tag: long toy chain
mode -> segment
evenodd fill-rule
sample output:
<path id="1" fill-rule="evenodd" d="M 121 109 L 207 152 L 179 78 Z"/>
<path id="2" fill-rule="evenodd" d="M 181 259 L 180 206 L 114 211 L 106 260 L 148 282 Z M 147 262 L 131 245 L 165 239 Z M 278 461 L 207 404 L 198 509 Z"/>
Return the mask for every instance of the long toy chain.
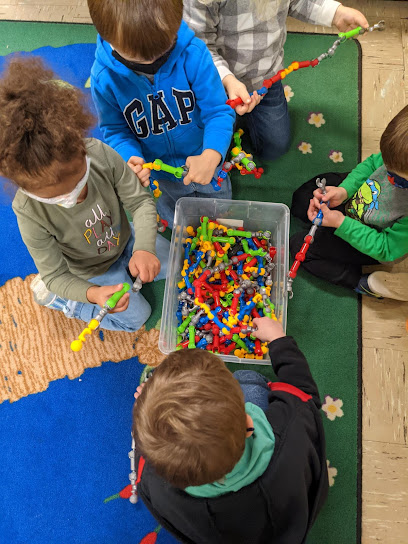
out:
<path id="1" fill-rule="evenodd" d="M 290 73 L 299 69 L 311 66 L 313 68 L 317 66 L 321 61 L 334 55 L 337 48 L 340 44 L 360 34 L 362 34 L 376 30 L 381 31 L 385 29 L 385 21 L 382 20 L 374 25 L 366 29 L 359 27 L 345 33 L 339 33 L 337 38 L 327 52 L 323 53 L 313 60 L 309 61 L 292 62 L 288 67 L 278 71 L 276 75 L 268 79 L 264 80 L 262 88 L 257 91 L 258 95 L 265 95 L 273 84 L 283 79 Z M 239 97 L 237 98 L 228 100 L 225 102 L 234 109 L 239 105 L 243 105 L 243 100 Z"/>
<path id="2" fill-rule="evenodd" d="M 71 347 L 72 351 L 77 352 L 81 350 L 84 342 L 86 341 L 86 336 L 89 335 L 99 327 L 103 319 L 109 311 L 113 310 L 118 302 L 126 292 L 130 290 L 130 285 L 126 282 L 123 283 L 123 288 L 112 295 L 106 302 L 103 307 L 97 315 L 97 316 L 90 321 L 87 326 L 80 334 L 76 340 L 71 343 Z M 134 287 L 132 290 L 135 291 Z"/>
<path id="3" fill-rule="evenodd" d="M 218 172 L 217 180 L 212 179 L 211 184 L 215 191 L 220 191 L 222 182 L 226 179 L 228 172 L 235 168 L 239 170 L 241 175 L 253 175 L 258 180 L 264 172 L 263 168 L 258 168 L 253 160 L 253 156 L 243 151 L 241 137 L 244 131 L 240 129 L 234 133 L 233 138 L 235 146 L 231 149 L 231 159 L 224 162 L 222 169 Z M 152 162 L 143 164 L 141 168 L 147 168 L 158 171 L 162 170 L 173 175 L 179 180 L 190 171 L 187 166 L 174 167 L 167 164 L 160 159 L 156 159 Z M 158 181 L 150 179 L 150 188 L 155 198 L 159 198 L 161 194 Z"/>
<path id="4" fill-rule="evenodd" d="M 313 223 L 308 233 L 304 238 L 304 242 L 301 248 L 295 257 L 295 259 L 287 275 L 287 285 L 286 289 L 290 299 L 293 297 L 292 283 L 296 276 L 301 263 L 305 260 L 306 254 L 311 244 L 313 243 L 315 234 L 318 227 L 321 226 L 323 219 L 323 213 L 321 208 L 312 223 Z M 326 178 L 316 178 L 316 186 L 321 189 L 323 195 L 326 194 Z M 329 201 L 325 204 L 329 206 Z"/>

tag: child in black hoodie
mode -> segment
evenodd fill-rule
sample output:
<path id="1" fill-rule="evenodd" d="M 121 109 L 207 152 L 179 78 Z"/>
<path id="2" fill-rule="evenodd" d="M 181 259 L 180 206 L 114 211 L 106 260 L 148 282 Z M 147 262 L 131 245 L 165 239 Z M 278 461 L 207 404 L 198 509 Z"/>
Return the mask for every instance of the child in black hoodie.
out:
<path id="1" fill-rule="evenodd" d="M 323 426 L 319 411 L 321 404 L 317 387 L 312 377 L 306 360 L 293 339 L 285 335 L 280 324 L 267 317 L 253 320 L 258 329 L 255 334 L 260 340 L 269 342 L 269 354 L 279 382 L 273 383 L 254 371 L 239 371 L 232 375 L 218 356 L 202 350 L 185 350 L 171 353 L 155 371 L 152 377 L 135 395 L 133 431 L 138 451 L 138 493 L 155 518 L 184 544 L 299 544 L 303 543 L 327 495 L 328 483 Z"/>

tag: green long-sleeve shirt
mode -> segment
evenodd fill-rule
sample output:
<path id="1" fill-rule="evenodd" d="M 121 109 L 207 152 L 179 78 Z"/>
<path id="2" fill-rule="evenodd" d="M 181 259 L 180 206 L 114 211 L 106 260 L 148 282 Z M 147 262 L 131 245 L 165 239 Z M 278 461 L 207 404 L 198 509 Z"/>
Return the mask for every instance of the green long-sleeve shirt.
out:
<path id="1" fill-rule="evenodd" d="M 156 208 L 152 197 L 140 184 L 135 175 L 118 154 L 108 146 L 95 139 L 87 139 L 86 144 L 86 151 L 91 160 L 89 177 L 87 183 L 88 191 L 85 200 L 71 208 L 66 208 L 53 204 L 46 204 L 29 197 L 19 190 L 16 194 L 12 206 L 15 213 L 22 238 L 32 257 L 44 283 L 50 291 L 65 298 L 87 303 L 86 290 L 93 285 L 88 279 L 105 273 L 120 256 L 129 240 L 131 231 L 124 207 L 131 213 L 135 232 L 135 240 L 133 251 L 144 250 L 154 254 L 157 231 Z"/>
<path id="2" fill-rule="evenodd" d="M 336 229 L 335 234 L 363 253 L 382 262 L 394 261 L 408 253 L 408 189 L 399 188 L 390 183 L 387 176 L 387 170 L 383 162 L 382 155 L 378 153 L 370 156 L 353 170 L 339 186 L 347 190 L 348 198 L 345 203 L 346 211 L 346 216 L 340 227 Z"/>

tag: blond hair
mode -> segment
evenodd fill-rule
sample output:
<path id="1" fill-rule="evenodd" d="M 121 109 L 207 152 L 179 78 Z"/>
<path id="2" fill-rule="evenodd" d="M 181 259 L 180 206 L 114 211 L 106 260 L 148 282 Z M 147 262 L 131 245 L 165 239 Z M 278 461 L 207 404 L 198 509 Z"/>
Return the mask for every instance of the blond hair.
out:
<path id="1" fill-rule="evenodd" d="M 395 173 L 403 174 L 406 176 L 408 173 L 408 106 L 405 106 L 390 122 L 387 126 L 381 137 L 380 143 L 380 147 L 384 163 L 389 170 Z"/>
<path id="2" fill-rule="evenodd" d="M 165 358 L 146 384 L 133 409 L 133 433 L 139 449 L 158 474 L 172 485 L 181 488 L 214 482 L 229 473 L 240 459 L 245 449 L 246 427 L 246 419 L 243 393 L 238 382 L 220 359 L 215 355 L 199 349 L 174 352 Z"/>

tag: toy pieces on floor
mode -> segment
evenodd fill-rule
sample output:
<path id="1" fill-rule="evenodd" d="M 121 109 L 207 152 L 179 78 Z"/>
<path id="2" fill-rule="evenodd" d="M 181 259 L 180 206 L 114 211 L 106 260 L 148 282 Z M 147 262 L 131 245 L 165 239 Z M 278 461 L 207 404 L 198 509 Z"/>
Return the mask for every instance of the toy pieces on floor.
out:
<path id="1" fill-rule="evenodd" d="M 267 352 L 267 346 L 251 335 L 255 330 L 252 321 L 254 317 L 266 316 L 275 319 L 274 306 L 270 299 L 276 249 L 271 244 L 271 231 L 259 231 L 253 232 L 229 228 L 206 217 L 202 217 L 196 233 L 193 227 L 187 227 L 187 232 L 190 236 L 184 244 L 184 263 L 181 273 L 182 279 L 179 283 L 179 303 L 177 312 L 178 324 L 177 349 L 187 349 L 199 348 L 226 355 L 233 354 L 239 358 L 262 359 Z"/>

